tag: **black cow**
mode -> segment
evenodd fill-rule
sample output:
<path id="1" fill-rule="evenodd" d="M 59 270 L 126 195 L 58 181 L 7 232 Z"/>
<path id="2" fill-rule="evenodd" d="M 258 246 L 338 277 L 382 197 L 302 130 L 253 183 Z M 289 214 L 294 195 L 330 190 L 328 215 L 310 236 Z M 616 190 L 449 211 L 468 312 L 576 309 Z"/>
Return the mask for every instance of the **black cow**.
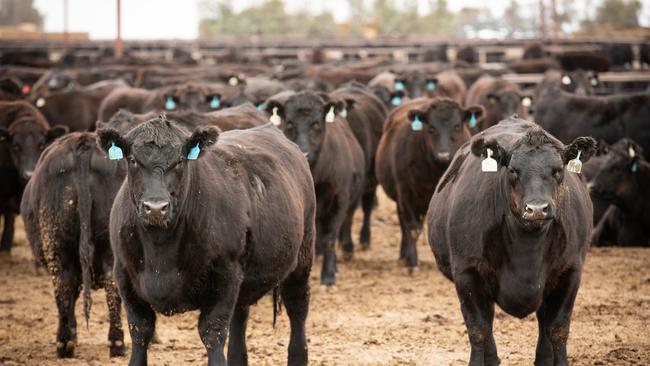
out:
<path id="1" fill-rule="evenodd" d="M 318 206 L 316 217 L 317 233 L 316 250 L 323 253 L 323 264 L 321 274 L 321 284 L 327 286 L 335 285 L 336 261 L 335 244 L 341 232 L 351 232 L 352 218 L 357 203 L 363 192 L 365 168 L 363 151 L 356 139 L 346 119 L 339 115 L 345 106 L 343 101 L 327 101 L 313 92 L 284 92 L 270 98 L 266 103 L 266 110 L 271 116 L 272 121 L 280 126 L 287 138 L 296 143 L 300 149 L 306 156 L 310 166 L 314 182 Z"/>
<path id="2" fill-rule="evenodd" d="M 96 137 L 94 133 L 76 133 L 60 138 L 44 151 L 33 176 L 26 186 L 21 207 L 27 237 L 31 245 L 37 264 L 46 266 L 52 278 L 59 317 L 56 348 L 58 358 L 73 357 L 77 342 L 77 324 L 75 314 L 75 304 L 83 286 L 84 315 L 87 323 L 91 305 L 90 292 L 92 288 L 105 288 L 109 312 L 109 327 L 110 357 L 124 355 L 125 351 L 121 318 L 121 301 L 112 275 L 113 259 L 109 239 L 108 226 L 109 212 L 115 195 L 121 184 L 121 179 L 110 179 L 115 176 L 125 177 L 125 166 L 106 160 L 96 146 Z"/>
<path id="3" fill-rule="evenodd" d="M 522 118 L 526 118 L 533 104 L 533 96 L 522 91 L 517 84 L 502 78 L 496 78 L 488 75 L 484 75 L 473 84 L 468 91 L 465 97 L 465 105 L 482 105 L 485 109 L 485 117 L 480 124 L 476 124 L 472 126 L 472 131 L 477 132 L 490 127 L 502 120 L 516 114 Z"/>
<path id="4" fill-rule="evenodd" d="M 400 260 L 406 264 L 408 270 L 411 274 L 418 263 L 416 243 L 421 231 L 423 218 L 426 213 L 428 203 L 438 180 L 447 168 L 457 149 L 471 137 L 469 123 L 471 119 L 480 120 L 484 112 L 483 107 L 477 106 L 465 109 L 456 102 L 449 99 L 437 99 L 419 98 L 408 102 L 397 108 L 390 114 L 377 151 L 376 164 L 377 178 L 388 196 L 397 203 L 397 209 L 401 230 Z"/>
<path id="5" fill-rule="evenodd" d="M 289 344 L 289 365 L 307 365 L 307 347 L 305 327 L 309 298 L 309 279 L 315 235 L 314 218 L 316 208 L 315 195 L 308 165 L 302 153 L 275 128 L 269 125 L 251 129 L 220 133 L 215 127 L 199 127 L 191 134 L 162 116 L 137 126 L 125 135 L 111 129 L 98 130 L 98 145 L 112 157 L 117 149 L 126 158 L 127 176 L 114 201 L 110 219 L 110 239 L 115 258 L 114 274 L 127 314 L 133 344 L 130 365 L 147 365 L 147 349 L 154 332 L 156 311 L 166 315 L 199 309 L 199 334 L 208 351 L 208 365 L 227 365 L 222 349 L 230 332 L 228 359 L 230 364 L 247 364 L 245 333 L 249 307 L 270 291 L 279 288 L 291 322 L 291 338 Z"/>
<path id="6" fill-rule="evenodd" d="M 650 165 L 644 157 L 643 150 L 640 146 L 630 139 L 622 139 L 608 149 L 597 172 L 590 182 L 591 192 L 612 205 L 605 213 L 594 230 L 593 241 L 595 245 L 602 245 L 606 243 L 608 238 L 613 238 L 612 243 L 623 246 L 650 246 L 650 199 L 647 188 L 650 183 Z"/>
<path id="7" fill-rule="evenodd" d="M 591 95 L 595 94 L 595 90 L 599 88 L 600 84 L 597 72 L 579 70 L 568 72 L 567 71 L 561 72 L 553 70 L 545 73 L 542 81 L 536 87 L 536 94 L 539 98 L 545 93 L 551 89 L 558 88 L 567 92 L 579 95 Z"/>
<path id="8" fill-rule="evenodd" d="M 558 89 L 552 89 L 540 98 L 535 109 L 535 121 L 546 130 L 562 141 L 566 143 L 580 136 L 587 135 L 600 139 L 612 144 L 624 137 L 634 138 L 647 154 L 650 149 L 650 133 L 648 116 L 650 115 L 650 93 L 633 93 L 608 96 L 580 96 L 568 93 Z"/>
<path id="9" fill-rule="evenodd" d="M 582 137 L 566 146 L 533 123 L 511 117 L 477 135 L 458 151 L 449 168 L 441 179 L 431 200 L 427 217 L 429 242 L 441 272 L 455 284 L 471 347 L 470 365 L 499 365 L 499 360 L 492 329 L 495 302 L 509 314 L 522 318 L 533 312 L 537 313 L 539 332 L 535 365 L 568 365 L 566 345 L 574 301 L 579 287 L 582 269 L 589 244 L 592 225 L 592 207 L 584 180 L 577 174 L 566 171 L 563 166 L 580 152 L 582 161 L 588 161 L 597 143 L 592 138 Z M 481 172 L 484 158 L 491 155 L 496 172 Z"/>

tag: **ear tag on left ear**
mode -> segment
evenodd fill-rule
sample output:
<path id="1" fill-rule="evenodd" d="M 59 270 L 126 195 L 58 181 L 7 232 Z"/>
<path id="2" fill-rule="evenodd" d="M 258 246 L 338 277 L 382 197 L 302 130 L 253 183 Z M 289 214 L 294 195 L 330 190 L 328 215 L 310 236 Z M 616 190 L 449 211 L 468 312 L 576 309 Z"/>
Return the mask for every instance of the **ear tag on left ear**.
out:
<path id="1" fill-rule="evenodd" d="M 591 81 L 591 85 L 593 86 L 597 86 L 598 84 L 599 83 L 597 78 L 593 77 L 592 76 L 590 83 Z"/>
<path id="2" fill-rule="evenodd" d="M 401 104 L 402 100 L 402 99 L 399 95 L 395 95 L 391 100 L 391 104 L 394 106 L 399 106 Z"/>
<path id="3" fill-rule="evenodd" d="M 411 123 L 411 127 L 412 131 L 421 131 L 423 128 L 423 124 L 418 115 L 416 115 L 412 121 Z"/>
<path id="4" fill-rule="evenodd" d="M 636 152 L 634 148 L 630 145 L 628 148 L 628 154 L 630 158 L 635 158 L 636 154 Z"/>
<path id="5" fill-rule="evenodd" d="M 123 159 L 123 152 L 121 148 L 117 146 L 112 141 L 111 146 L 108 150 L 108 155 L 110 160 L 119 160 Z"/>
<path id="6" fill-rule="evenodd" d="M 273 107 L 272 114 L 270 118 L 269 119 L 272 124 L 276 126 L 280 126 L 281 124 L 281 119 L 279 115 L 278 114 L 278 107 Z"/>
<path id="7" fill-rule="evenodd" d="M 335 119 L 334 109 L 333 105 L 329 110 L 327 114 L 325 119 L 327 123 L 333 123 Z"/>
<path id="8" fill-rule="evenodd" d="M 259 110 L 264 110 L 264 106 L 265 106 L 263 102 L 258 104 L 257 104 L 256 108 Z"/>
<path id="9" fill-rule="evenodd" d="M 41 108 L 45 105 L 45 99 L 42 97 L 41 97 L 37 99 L 36 104 L 35 102 L 36 107 Z"/>
<path id="10" fill-rule="evenodd" d="M 401 81 L 395 81 L 394 85 L 394 89 L 397 90 L 404 90 L 404 83 Z"/>
<path id="11" fill-rule="evenodd" d="M 230 80 L 228 82 L 230 86 L 237 86 L 239 83 L 239 81 L 237 77 L 233 76 L 232 77 L 228 79 Z"/>
<path id="12" fill-rule="evenodd" d="M 493 151 L 489 148 L 487 148 L 486 151 L 487 157 L 482 161 L 481 166 L 483 172 L 495 172 L 499 169 L 498 168 L 496 160 L 492 157 Z"/>
<path id="13" fill-rule="evenodd" d="M 340 112 L 340 116 L 344 118 L 347 118 L 347 110 L 346 108 L 342 108 L 344 109 Z"/>
<path id="14" fill-rule="evenodd" d="M 530 107 L 532 104 L 532 99 L 529 97 L 524 97 L 521 102 L 524 107 Z"/>
<path id="15" fill-rule="evenodd" d="M 431 80 L 427 82 L 426 87 L 429 91 L 434 91 L 436 87 L 436 83 L 432 80 Z"/>
<path id="16" fill-rule="evenodd" d="M 472 112 L 469 120 L 469 124 L 470 128 L 475 128 L 477 124 L 477 122 L 476 117 L 474 112 Z"/>
<path id="17" fill-rule="evenodd" d="M 632 165 L 631 170 L 634 174 L 635 173 L 638 171 L 638 160 L 635 160 Z"/>
<path id="18" fill-rule="evenodd" d="M 173 110 L 176 108 L 176 104 L 172 97 L 167 97 L 165 104 L 165 109 L 168 110 Z"/>
<path id="19" fill-rule="evenodd" d="M 221 105 L 221 103 L 219 97 L 215 95 L 216 96 L 213 96 L 210 103 L 210 107 L 213 109 L 216 109 L 220 107 Z"/>
<path id="20" fill-rule="evenodd" d="M 569 172 L 576 173 L 576 174 L 581 172 L 582 166 L 582 162 L 580 161 L 581 151 L 579 150 L 577 155 L 575 159 L 570 160 L 567 165 L 567 169 Z"/>
<path id="21" fill-rule="evenodd" d="M 200 151 L 199 143 L 197 141 L 197 144 L 193 147 L 192 147 L 188 153 L 187 158 L 189 160 L 197 160 L 199 155 Z"/>

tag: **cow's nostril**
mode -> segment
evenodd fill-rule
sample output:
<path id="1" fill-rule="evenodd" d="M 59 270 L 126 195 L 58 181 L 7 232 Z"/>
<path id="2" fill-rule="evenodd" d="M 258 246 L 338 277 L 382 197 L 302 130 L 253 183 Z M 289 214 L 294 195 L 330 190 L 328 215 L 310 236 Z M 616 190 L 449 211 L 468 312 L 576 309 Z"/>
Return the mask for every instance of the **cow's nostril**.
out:
<path id="1" fill-rule="evenodd" d="M 151 215 L 164 215 L 166 212 L 169 206 L 169 202 L 165 201 L 158 201 L 154 202 L 144 201 L 143 204 L 144 209 L 146 214 Z"/>

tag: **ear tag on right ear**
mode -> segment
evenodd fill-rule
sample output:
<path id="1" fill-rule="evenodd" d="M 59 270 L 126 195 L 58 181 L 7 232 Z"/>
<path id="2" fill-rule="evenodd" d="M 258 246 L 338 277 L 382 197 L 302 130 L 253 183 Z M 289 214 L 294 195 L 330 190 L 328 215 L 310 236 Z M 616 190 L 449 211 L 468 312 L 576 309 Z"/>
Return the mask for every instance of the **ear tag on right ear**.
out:
<path id="1" fill-rule="evenodd" d="M 172 97 L 167 97 L 165 104 L 165 109 L 168 110 L 173 110 L 176 108 L 176 104 Z"/>
<path id="2" fill-rule="evenodd" d="M 211 109 L 216 109 L 220 107 L 221 106 L 221 102 L 218 96 L 214 95 L 216 96 L 213 96 L 210 102 L 210 105 Z"/>
<path id="3" fill-rule="evenodd" d="M 399 81 L 395 81 L 394 85 L 394 89 L 396 90 L 400 90 L 400 91 L 404 90 L 404 84 L 403 82 L 398 80 Z"/>
<path id="4" fill-rule="evenodd" d="M 273 107 L 272 114 L 272 115 L 269 119 L 272 124 L 276 126 L 280 126 L 281 124 L 281 119 L 279 115 L 278 114 L 278 107 Z"/>
<path id="5" fill-rule="evenodd" d="M 561 81 L 563 85 L 570 85 L 572 80 L 571 81 L 571 77 L 567 75 L 563 75 L 565 76 L 562 76 Z"/>
<path id="6" fill-rule="evenodd" d="M 436 83 L 432 80 L 431 80 L 427 82 L 426 87 L 429 91 L 434 91 L 436 87 Z"/>
<path id="7" fill-rule="evenodd" d="M 481 167 L 483 172 L 495 172 L 499 169 L 498 168 L 496 160 L 492 158 L 493 152 L 490 148 L 487 148 L 486 151 L 487 156 L 482 162 Z"/>
<path id="8" fill-rule="evenodd" d="M 391 100 L 391 104 L 394 106 L 399 106 L 401 104 L 402 100 L 402 99 L 399 95 L 395 95 Z"/>
<path id="9" fill-rule="evenodd" d="M 230 80 L 228 82 L 230 86 L 237 86 L 239 83 L 239 81 L 237 77 L 233 76 L 232 77 L 228 79 Z"/>
<path id="10" fill-rule="evenodd" d="M 264 105 L 263 101 L 262 103 L 257 104 L 256 108 L 259 110 L 264 110 L 265 103 Z"/>
<path id="11" fill-rule="evenodd" d="M 42 108 L 45 104 L 45 99 L 42 97 L 41 97 L 37 99 L 35 105 L 37 106 L 35 107 Z"/>
<path id="12" fill-rule="evenodd" d="M 634 160 L 633 165 L 632 163 L 631 169 L 632 173 L 636 173 L 638 170 L 638 160 Z"/>
<path id="13" fill-rule="evenodd" d="M 411 123 L 411 127 L 412 131 L 421 131 L 423 128 L 423 124 L 418 115 L 416 115 L 412 121 Z"/>
<path id="14" fill-rule="evenodd" d="M 197 141 L 197 144 L 193 147 L 192 147 L 188 153 L 187 158 L 187 160 L 197 160 L 199 155 L 200 151 L 199 143 Z"/>
<path id="15" fill-rule="evenodd" d="M 347 109 L 345 108 L 344 107 L 340 114 L 341 117 L 346 118 L 347 118 Z"/>
<path id="16" fill-rule="evenodd" d="M 326 116 L 325 121 L 328 123 L 333 123 L 335 120 L 334 107 L 332 106 L 329 110 Z"/>
<path id="17" fill-rule="evenodd" d="M 577 155 L 575 159 L 570 160 L 567 165 L 567 169 L 569 172 L 576 173 L 580 173 L 582 168 L 582 162 L 580 161 L 581 151 L 579 150 Z"/>
<path id="18" fill-rule="evenodd" d="M 472 112 L 469 120 L 469 124 L 470 128 L 475 128 L 477 124 L 477 122 L 476 117 L 474 112 Z"/>
<path id="19" fill-rule="evenodd" d="M 108 155 L 110 160 L 119 160 L 123 159 L 123 152 L 121 148 L 117 146 L 112 141 L 111 146 L 108 150 Z"/>

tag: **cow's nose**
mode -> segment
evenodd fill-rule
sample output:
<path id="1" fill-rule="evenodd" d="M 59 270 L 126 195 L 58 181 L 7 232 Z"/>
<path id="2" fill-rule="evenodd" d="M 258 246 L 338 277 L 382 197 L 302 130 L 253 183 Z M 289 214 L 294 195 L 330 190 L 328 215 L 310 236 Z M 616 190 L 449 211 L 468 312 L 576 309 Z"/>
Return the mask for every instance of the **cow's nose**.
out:
<path id="1" fill-rule="evenodd" d="M 146 214 L 154 216 L 162 216 L 166 213 L 169 206 L 169 202 L 165 201 L 156 201 L 152 202 L 148 201 L 144 201 L 143 206 Z"/>
<path id="2" fill-rule="evenodd" d="M 450 160 L 451 156 L 450 152 L 439 152 L 438 154 L 437 152 L 437 157 L 440 161 L 447 162 Z"/>
<path id="3" fill-rule="evenodd" d="M 525 205 L 525 208 L 523 218 L 527 220 L 537 220 L 546 219 L 549 214 L 549 204 L 545 203 L 537 204 L 530 203 Z"/>
<path id="4" fill-rule="evenodd" d="M 30 171 L 25 171 L 24 173 L 24 177 L 27 179 L 31 178 L 31 177 L 33 174 L 33 170 L 28 170 Z"/>

